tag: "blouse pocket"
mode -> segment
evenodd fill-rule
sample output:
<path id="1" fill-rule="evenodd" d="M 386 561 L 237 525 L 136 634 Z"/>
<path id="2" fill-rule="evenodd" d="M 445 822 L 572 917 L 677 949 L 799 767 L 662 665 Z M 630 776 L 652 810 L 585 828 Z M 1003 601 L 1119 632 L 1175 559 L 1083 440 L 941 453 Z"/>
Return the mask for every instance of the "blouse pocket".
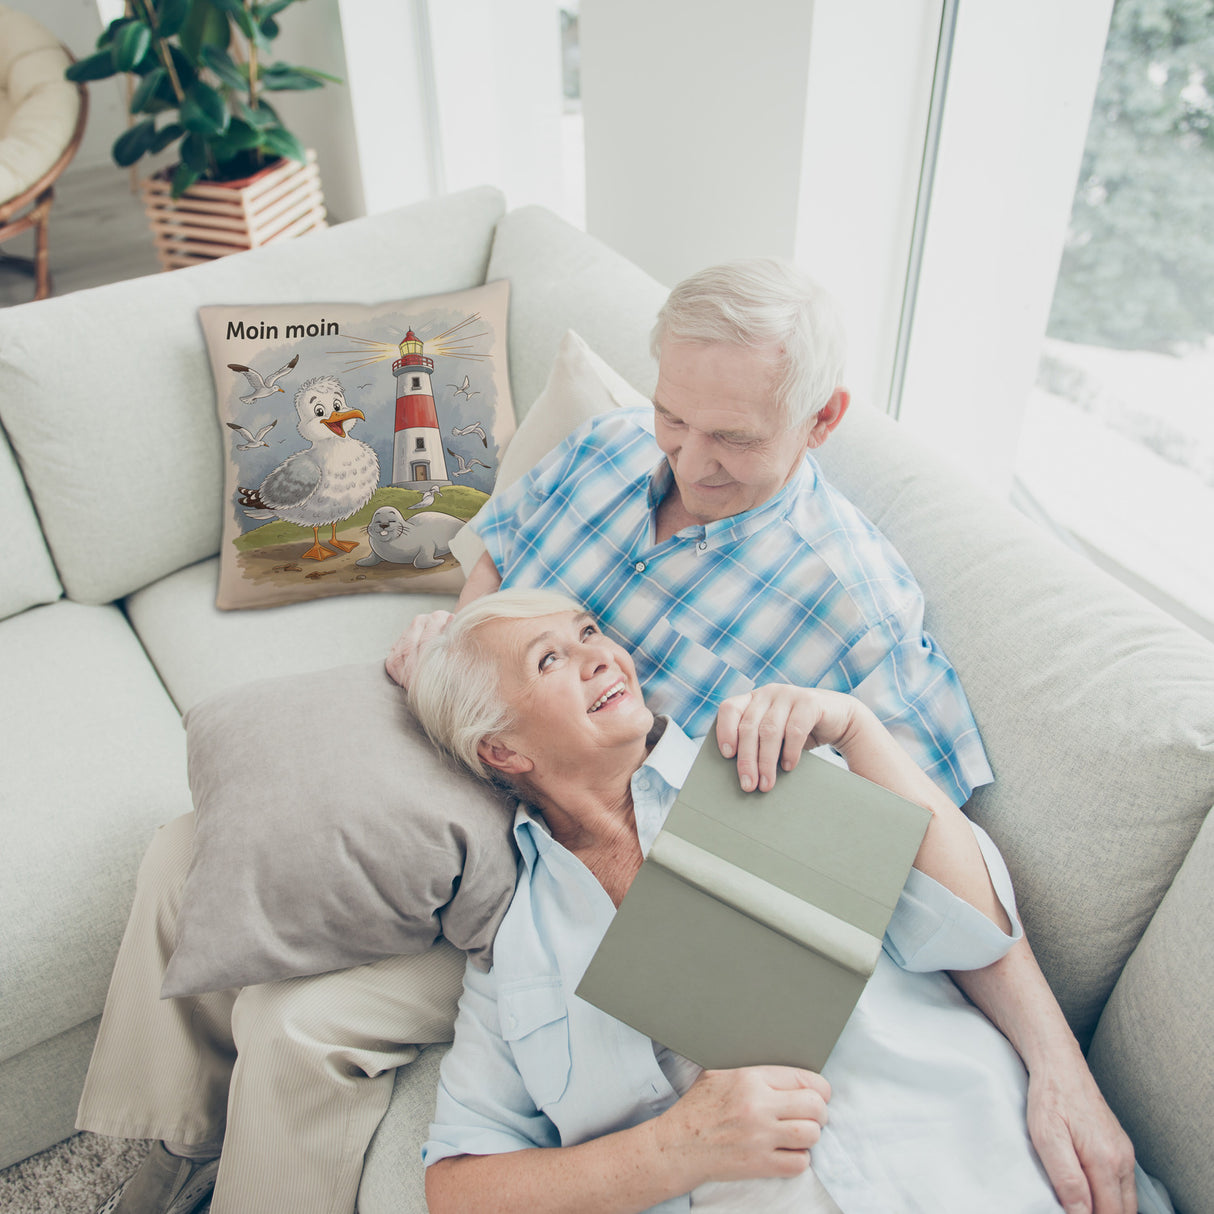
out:
<path id="1" fill-rule="evenodd" d="M 499 991 L 499 1004 L 503 1039 L 509 1044 L 521 1077 L 535 1104 L 542 1109 L 559 1101 L 567 1089 L 571 1067 L 568 1011 L 559 977 L 514 984 Z"/>

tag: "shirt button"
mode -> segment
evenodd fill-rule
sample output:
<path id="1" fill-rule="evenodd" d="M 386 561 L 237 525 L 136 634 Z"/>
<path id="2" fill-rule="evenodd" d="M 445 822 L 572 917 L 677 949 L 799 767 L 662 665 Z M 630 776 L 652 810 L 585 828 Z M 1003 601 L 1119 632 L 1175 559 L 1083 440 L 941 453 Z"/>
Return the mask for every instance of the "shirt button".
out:
<path id="1" fill-rule="evenodd" d="M 646 564 L 642 561 L 637 561 L 634 567 L 636 572 L 640 573 L 644 572 L 646 568 Z"/>
<path id="2" fill-rule="evenodd" d="M 700 541 L 697 546 L 699 551 L 705 551 L 708 546 L 706 541 Z"/>

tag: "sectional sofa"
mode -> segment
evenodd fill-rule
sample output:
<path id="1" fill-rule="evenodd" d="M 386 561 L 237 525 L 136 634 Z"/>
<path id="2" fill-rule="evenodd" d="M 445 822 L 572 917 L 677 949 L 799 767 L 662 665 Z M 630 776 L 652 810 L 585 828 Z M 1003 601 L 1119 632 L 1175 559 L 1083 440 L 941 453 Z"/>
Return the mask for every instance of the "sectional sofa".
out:
<path id="1" fill-rule="evenodd" d="M 214 606 L 222 488 L 221 441 L 196 309 L 201 305 L 344 299 L 370 303 L 453 290 L 500 278 L 510 279 L 509 374 L 520 418 L 540 393 L 564 330 L 571 328 L 643 393 L 656 379 L 646 335 L 666 290 L 623 258 L 538 207 L 505 213 L 502 196 L 487 187 L 360 220 L 251 254 L 0 311 L 0 520 L 0 828 L 8 873 L 0 897 L 0 1167 L 68 1137 L 140 857 L 155 826 L 191 808 L 180 714 L 209 695 L 262 677 L 379 659 L 411 615 L 450 603 L 449 596 L 365 594 L 257 611 L 219 612 Z M 825 472 L 891 537 L 926 590 L 928 627 L 952 657 L 968 692 L 997 777 L 968 806 L 1009 860 L 1029 937 L 1108 1098 L 1130 1132 L 1145 1167 L 1165 1181 L 1183 1214 L 1214 1211 L 1214 821 L 1214 647 L 1089 566 L 861 402 L 820 453 Z M 424 1210 L 417 1147 L 426 1125 L 441 1046 L 399 1072 L 394 1100 L 369 1153 L 359 1205 L 366 1212 Z"/>

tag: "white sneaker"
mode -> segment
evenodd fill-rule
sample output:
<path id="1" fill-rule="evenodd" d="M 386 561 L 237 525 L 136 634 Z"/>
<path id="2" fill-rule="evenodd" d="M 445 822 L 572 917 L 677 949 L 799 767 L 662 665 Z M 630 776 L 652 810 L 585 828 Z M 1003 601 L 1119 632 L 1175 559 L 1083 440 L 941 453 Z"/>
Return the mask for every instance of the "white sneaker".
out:
<path id="1" fill-rule="evenodd" d="M 200 1162 L 172 1155 L 161 1142 L 156 1142 L 139 1169 L 113 1192 L 96 1214 L 193 1214 L 214 1188 L 220 1159 Z"/>

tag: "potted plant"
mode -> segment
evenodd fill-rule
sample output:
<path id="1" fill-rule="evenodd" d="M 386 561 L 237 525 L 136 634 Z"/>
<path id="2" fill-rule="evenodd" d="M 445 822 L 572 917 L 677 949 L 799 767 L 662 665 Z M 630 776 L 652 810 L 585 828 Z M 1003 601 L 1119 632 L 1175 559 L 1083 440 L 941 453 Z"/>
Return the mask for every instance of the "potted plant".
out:
<path id="1" fill-rule="evenodd" d="M 123 168 L 176 145 L 177 164 L 143 182 L 143 193 L 161 261 L 168 268 L 271 242 L 324 224 L 323 200 L 313 156 L 283 124 L 266 94 L 317 88 L 336 78 L 319 71 L 272 60 L 271 47 L 279 32 L 277 17 L 296 0 L 127 0 L 125 16 L 110 23 L 99 39 L 96 51 L 67 68 L 68 78 L 79 83 L 126 74 L 134 84 L 129 103 L 133 124 L 113 143 L 112 156 Z"/>

